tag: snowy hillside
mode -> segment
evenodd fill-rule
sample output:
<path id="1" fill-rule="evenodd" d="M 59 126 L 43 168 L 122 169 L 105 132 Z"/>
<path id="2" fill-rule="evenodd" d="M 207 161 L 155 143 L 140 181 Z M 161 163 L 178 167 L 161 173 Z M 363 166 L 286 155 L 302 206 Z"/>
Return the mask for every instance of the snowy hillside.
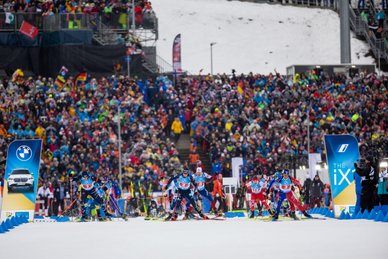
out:
<path id="1" fill-rule="evenodd" d="M 268 73 L 277 68 L 279 72 L 285 73 L 286 67 L 292 64 L 336 64 L 340 62 L 339 16 L 334 11 L 318 9 L 273 5 L 221 0 L 152 0 L 153 7 L 159 19 L 159 40 L 157 44 L 158 55 L 172 64 L 172 43 L 174 38 L 178 33 L 182 33 L 182 68 L 192 73 L 198 73 L 200 69 L 204 69 L 203 73 L 210 73 L 210 42 L 218 42 L 213 47 L 214 73 L 230 73 L 233 68 L 239 73 L 255 72 Z M 371 57 L 363 57 L 368 51 L 368 45 L 362 41 L 355 39 L 352 33 L 351 45 L 352 49 L 352 63 L 361 64 L 375 63 Z"/>

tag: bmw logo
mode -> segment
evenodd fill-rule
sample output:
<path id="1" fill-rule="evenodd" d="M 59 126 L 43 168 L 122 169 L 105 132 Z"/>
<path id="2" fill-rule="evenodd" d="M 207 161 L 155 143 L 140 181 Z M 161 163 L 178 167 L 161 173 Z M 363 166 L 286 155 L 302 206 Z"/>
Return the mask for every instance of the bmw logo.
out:
<path id="1" fill-rule="evenodd" d="M 32 152 L 31 148 L 25 145 L 23 145 L 19 147 L 16 152 L 16 157 L 21 161 L 28 161 L 32 156 Z"/>

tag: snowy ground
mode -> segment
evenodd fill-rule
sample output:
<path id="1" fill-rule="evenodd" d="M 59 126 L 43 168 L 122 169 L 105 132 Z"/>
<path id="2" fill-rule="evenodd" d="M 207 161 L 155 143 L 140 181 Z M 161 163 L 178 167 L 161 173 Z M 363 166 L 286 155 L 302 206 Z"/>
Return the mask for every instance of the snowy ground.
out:
<path id="1" fill-rule="evenodd" d="M 386 243 L 386 235 L 388 231 L 388 224 L 364 220 L 348 220 L 344 221 L 329 219 L 325 221 L 315 220 L 272 222 L 254 221 L 246 219 L 232 219 L 224 221 L 190 221 L 172 222 L 144 221 L 141 217 L 124 222 L 60 223 L 32 223 L 23 225 L 4 235 L 0 235 L 0 250 L 1 258 L 23 259 L 28 258 L 51 259 L 80 258 L 84 259 L 95 258 L 191 258 L 201 259 L 206 258 L 217 259 L 235 258 L 308 259 L 348 258 L 357 259 L 375 259 L 387 258 L 388 250 Z"/>
<path id="2" fill-rule="evenodd" d="M 257 72 L 264 73 L 273 72 L 274 68 L 285 75 L 287 66 L 295 64 L 340 64 L 340 44 L 339 17 L 336 12 L 317 8 L 296 7 L 221 0 L 152 0 L 153 7 L 159 19 L 159 40 L 157 44 L 157 54 L 172 64 L 172 43 L 175 36 L 180 33 L 182 34 L 182 68 L 197 75 L 200 69 L 204 69 L 202 73 L 210 73 L 210 42 L 217 42 L 213 47 L 214 73 L 230 73 L 233 68 L 239 73 Z M 352 32 L 351 39 L 352 64 L 371 64 L 375 61 L 370 57 L 363 57 L 370 49 L 365 42 L 355 39 Z"/>

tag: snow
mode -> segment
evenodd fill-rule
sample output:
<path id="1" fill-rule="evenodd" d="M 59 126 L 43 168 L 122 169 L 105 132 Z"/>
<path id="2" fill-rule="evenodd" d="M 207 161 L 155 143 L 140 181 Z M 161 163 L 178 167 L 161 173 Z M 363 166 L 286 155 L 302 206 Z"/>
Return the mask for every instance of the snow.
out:
<path id="1" fill-rule="evenodd" d="M 146 221 L 141 218 L 130 219 L 126 222 L 52 223 L 31 223 L 20 226 L 6 234 L 0 235 L 0 253 L 2 258 L 25 259 L 23 258 L 57 259 L 80 258 L 84 259 L 95 258 L 205 258 L 231 258 L 312 259 L 344 258 L 361 259 L 387 258 L 388 250 L 385 237 L 388 230 L 388 224 L 364 220 L 341 220 L 329 219 L 324 221 L 314 220 L 272 222 L 254 221 L 243 218 L 231 219 L 224 221 L 184 221 L 170 222 Z"/>
<path id="2" fill-rule="evenodd" d="M 203 67 L 203 73 L 210 73 L 210 42 L 217 42 L 213 47 L 213 67 L 214 73 L 230 73 L 233 68 L 239 73 L 257 72 L 262 73 L 273 72 L 275 67 L 280 73 L 285 74 L 287 66 L 295 64 L 340 64 L 340 37 L 339 15 L 334 11 L 315 8 L 296 7 L 221 0 L 152 0 L 153 7 L 159 19 L 159 40 L 157 44 L 157 54 L 168 62 L 172 64 L 172 43 L 175 36 L 180 33 L 182 34 L 182 68 L 197 75 Z M 375 63 L 373 58 L 363 56 L 369 49 L 367 43 L 356 39 L 352 32 L 351 41 L 352 64 L 370 64 Z"/>

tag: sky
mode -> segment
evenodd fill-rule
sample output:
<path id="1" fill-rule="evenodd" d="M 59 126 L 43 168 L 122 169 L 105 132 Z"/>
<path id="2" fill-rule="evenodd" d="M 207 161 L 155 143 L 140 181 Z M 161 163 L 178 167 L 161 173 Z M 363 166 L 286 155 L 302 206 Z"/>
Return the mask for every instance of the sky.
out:
<path id="1" fill-rule="evenodd" d="M 251 3 L 246 2 L 219 0 L 152 0 L 152 4 L 159 20 L 159 39 L 157 43 L 157 54 L 168 62 L 172 64 L 172 43 L 176 35 L 182 33 L 182 69 L 197 75 L 202 68 L 204 73 L 211 73 L 210 43 L 217 42 L 213 47 L 213 73 L 230 73 L 233 68 L 239 73 L 266 73 L 273 72 L 275 68 L 284 75 L 287 67 L 293 64 L 340 64 L 340 44 L 339 17 L 336 12 L 322 9 Z M 374 58 L 364 56 L 369 50 L 367 43 L 356 39 L 352 32 L 351 41 L 352 64 L 374 64 Z"/>
<path id="2" fill-rule="evenodd" d="M 2 258 L 23 259 L 28 258 L 51 259 L 59 259 L 80 258 L 84 259 L 107 258 L 182 259 L 218 259 L 254 258 L 267 259 L 328 259 L 332 258 L 371 259 L 387 258 L 388 250 L 386 243 L 386 234 L 388 230 L 388 223 L 384 223 L 365 220 L 306 220 L 298 221 L 266 222 L 258 220 L 248 220 L 247 218 L 231 219 L 224 221 L 205 221 L 197 220 L 172 222 L 146 221 L 142 218 L 132 218 L 125 222 L 53 223 L 31 223 L 22 225 L 6 234 L 0 234 L 0 251 Z"/>

